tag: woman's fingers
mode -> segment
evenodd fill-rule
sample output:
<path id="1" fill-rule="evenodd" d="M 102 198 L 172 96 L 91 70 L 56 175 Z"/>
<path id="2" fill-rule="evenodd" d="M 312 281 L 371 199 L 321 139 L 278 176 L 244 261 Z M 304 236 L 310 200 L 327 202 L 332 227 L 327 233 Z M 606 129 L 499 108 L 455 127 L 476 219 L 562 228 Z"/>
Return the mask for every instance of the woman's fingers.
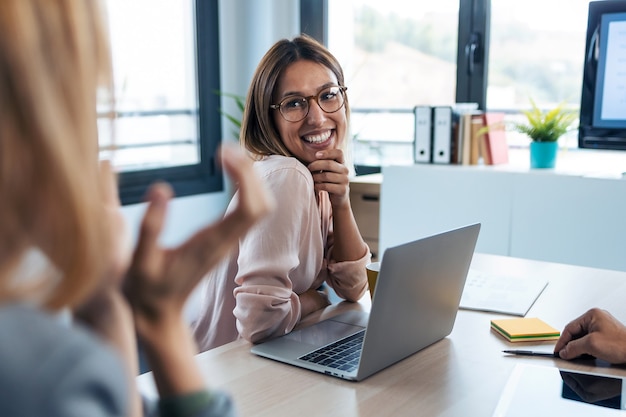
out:
<path id="1" fill-rule="evenodd" d="M 106 224 L 110 246 L 108 256 L 109 267 L 107 271 L 107 276 L 112 279 L 109 281 L 118 285 L 129 265 L 132 254 L 132 243 L 127 224 L 121 210 L 120 202 L 118 193 L 116 177 L 110 162 L 105 160 L 100 162 L 100 185 L 103 204 L 103 220 Z"/>
<path id="2" fill-rule="evenodd" d="M 178 247 L 170 249 L 162 248 L 159 243 L 159 237 L 163 229 L 166 216 L 167 204 L 173 193 L 168 184 L 154 184 L 147 193 L 148 206 L 141 225 L 138 241 L 132 265 L 127 280 L 127 293 L 135 306 L 139 305 L 146 313 L 158 316 L 159 311 L 174 311 L 182 305 L 189 294 L 206 273 L 218 263 L 237 243 L 240 237 L 261 217 L 272 209 L 274 201 L 268 194 L 265 186 L 255 173 L 251 161 L 241 150 L 225 146 L 222 150 L 222 163 L 225 171 L 239 185 L 237 206 L 223 218 L 197 232 Z"/>
<path id="3" fill-rule="evenodd" d="M 252 160 L 241 150 L 233 146 L 224 145 L 221 150 L 223 167 L 233 182 L 237 185 L 238 191 L 238 201 L 235 212 L 242 224 L 248 227 L 268 213 L 274 208 L 275 202 L 265 185 L 254 170 Z"/>
<path id="4" fill-rule="evenodd" d="M 143 274 L 141 275 L 158 273 L 161 267 L 162 259 L 162 250 L 159 245 L 159 237 L 163 228 L 167 211 L 167 205 L 173 194 L 171 187 L 167 184 L 163 183 L 158 183 L 152 185 L 149 189 L 147 195 L 148 206 L 141 223 L 137 244 L 133 261 L 133 268 L 140 268 Z"/>

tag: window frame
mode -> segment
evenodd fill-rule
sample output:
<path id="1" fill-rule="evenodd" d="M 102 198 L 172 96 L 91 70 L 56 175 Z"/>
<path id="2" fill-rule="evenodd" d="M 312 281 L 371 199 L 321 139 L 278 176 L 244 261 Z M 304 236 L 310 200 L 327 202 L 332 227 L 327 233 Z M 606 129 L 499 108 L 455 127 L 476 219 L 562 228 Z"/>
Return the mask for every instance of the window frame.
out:
<path id="1" fill-rule="evenodd" d="M 148 186 L 155 181 L 166 181 L 173 187 L 176 197 L 223 191 L 223 174 L 217 160 L 216 152 L 221 143 L 222 127 L 220 107 L 220 85 L 219 25 L 218 0 L 195 0 L 196 71 L 198 95 L 198 140 L 199 162 L 194 164 L 135 171 L 121 172 L 118 177 L 120 201 L 124 205 L 142 202 Z"/>
<path id="2" fill-rule="evenodd" d="M 486 111 L 486 102 L 489 54 L 491 7 L 491 0 L 470 0 L 466 1 L 460 0 L 459 11 L 457 57 L 456 103 L 477 103 L 480 110 Z"/>
<path id="3" fill-rule="evenodd" d="M 300 0 L 300 22 L 301 32 L 306 34 L 312 37 L 324 45 L 328 47 L 328 0 Z"/>
<path id="4" fill-rule="evenodd" d="M 486 110 L 486 100 L 489 48 L 489 32 L 491 12 L 491 0 L 459 0 L 459 17 L 458 28 L 456 98 L 456 102 L 473 102 L 478 103 L 481 110 Z M 328 8 L 327 0 L 300 0 L 302 32 L 310 35 L 327 46 Z M 465 49 L 470 47 L 473 40 L 475 46 L 472 65 L 470 70 L 469 53 Z"/>

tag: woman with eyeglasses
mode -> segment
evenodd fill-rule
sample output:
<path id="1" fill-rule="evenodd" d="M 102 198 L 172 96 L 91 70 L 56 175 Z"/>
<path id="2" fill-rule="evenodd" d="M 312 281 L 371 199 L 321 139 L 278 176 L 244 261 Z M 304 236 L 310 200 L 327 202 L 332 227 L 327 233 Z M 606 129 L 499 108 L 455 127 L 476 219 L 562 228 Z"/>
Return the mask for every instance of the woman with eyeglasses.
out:
<path id="1" fill-rule="evenodd" d="M 347 159 L 349 108 L 343 71 L 335 57 L 323 46 L 311 38 L 303 35 L 290 40 L 282 40 L 273 45 L 258 65 L 248 92 L 239 140 L 256 161 L 255 167 L 273 193 L 277 203 L 276 210 L 252 229 L 239 245 L 210 275 L 204 286 L 200 318 L 195 323 L 194 332 L 200 348 L 206 350 L 242 337 L 252 342 L 258 342 L 290 332 L 303 317 L 329 305 L 328 294 L 322 289 L 328 284 L 340 298 L 357 302 L 367 290 L 366 265 L 372 255 L 360 234 L 354 219 L 349 198 L 349 169 Z"/>

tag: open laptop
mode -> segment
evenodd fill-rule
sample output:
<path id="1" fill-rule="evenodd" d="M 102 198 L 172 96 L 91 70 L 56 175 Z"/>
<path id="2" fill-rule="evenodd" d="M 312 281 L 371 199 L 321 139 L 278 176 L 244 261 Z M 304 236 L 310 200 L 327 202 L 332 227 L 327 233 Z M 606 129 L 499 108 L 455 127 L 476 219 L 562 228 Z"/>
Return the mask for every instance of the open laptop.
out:
<path id="1" fill-rule="evenodd" d="M 251 350 L 254 354 L 326 374 L 354 381 L 359 381 L 401 360 L 446 337 L 452 330 L 480 228 L 477 223 L 386 249 L 383 255 L 370 313 L 355 311 L 347 312 L 285 335 L 254 346 Z M 341 351 L 347 356 L 342 359 L 336 359 L 331 356 Z"/>

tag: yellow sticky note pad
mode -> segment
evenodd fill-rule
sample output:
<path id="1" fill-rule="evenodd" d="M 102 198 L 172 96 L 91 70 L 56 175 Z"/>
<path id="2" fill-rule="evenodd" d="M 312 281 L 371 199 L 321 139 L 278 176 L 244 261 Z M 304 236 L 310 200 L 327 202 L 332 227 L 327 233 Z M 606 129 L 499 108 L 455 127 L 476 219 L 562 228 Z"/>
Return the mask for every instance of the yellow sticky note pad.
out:
<path id="1" fill-rule="evenodd" d="M 560 331 L 554 328 L 538 318 L 515 318 L 511 319 L 507 319 L 491 320 L 491 328 L 511 342 L 549 340 L 554 340 L 558 339 L 560 335 Z"/>

